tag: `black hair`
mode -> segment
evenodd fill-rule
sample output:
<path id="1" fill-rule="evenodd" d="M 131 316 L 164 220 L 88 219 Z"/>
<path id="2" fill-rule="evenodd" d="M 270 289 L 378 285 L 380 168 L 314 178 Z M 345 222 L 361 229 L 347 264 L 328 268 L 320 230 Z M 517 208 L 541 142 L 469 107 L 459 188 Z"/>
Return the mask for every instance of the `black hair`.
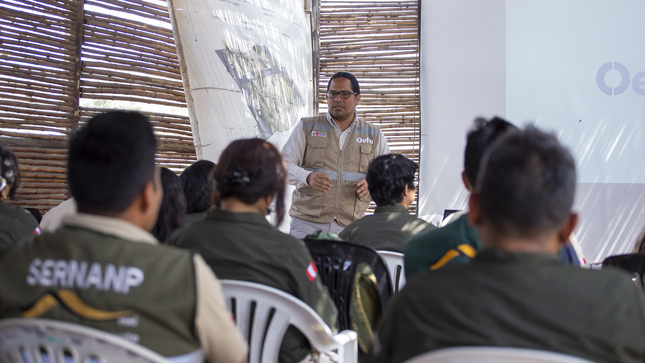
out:
<path id="1" fill-rule="evenodd" d="M 191 165 L 182 172 L 180 176 L 181 183 L 186 201 L 186 214 L 198 213 L 203 212 L 209 209 L 211 205 L 211 196 L 213 188 L 213 184 L 209 174 L 215 169 L 216 164 L 208 160 L 199 160 Z"/>
<path id="2" fill-rule="evenodd" d="M 14 199 L 15 193 L 19 186 L 20 182 L 20 173 L 18 161 L 16 157 L 12 151 L 6 147 L 0 146 L 0 177 L 4 178 L 9 186 L 10 185 L 8 196 L 10 199 Z"/>
<path id="3" fill-rule="evenodd" d="M 276 206 L 276 227 L 280 225 L 283 219 L 285 210 L 284 198 L 286 185 L 287 173 L 285 165 L 280 152 L 275 146 L 260 138 L 234 140 L 222 153 L 214 173 L 214 177 L 217 193 L 213 193 L 213 205 L 219 207 L 220 201 L 230 197 L 234 197 L 247 204 L 254 204 L 260 197 L 273 196 Z"/>
<path id="4" fill-rule="evenodd" d="M 38 209 L 34 208 L 25 208 L 25 210 L 29 211 L 39 224 L 42 220 L 42 215 Z"/>
<path id="5" fill-rule="evenodd" d="M 358 81 L 354 75 L 352 73 L 340 71 L 336 73 L 329 79 L 327 87 L 327 91 L 329 91 L 329 88 L 332 80 L 336 78 L 344 78 L 350 80 L 352 89 L 352 91 L 358 94 L 360 94 L 360 87 Z"/>
<path id="6" fill-rule="evenodd" d="M 485 220 L 489 222 L 495 231 L 503 235 L 530 236 L 558 229 L 570 214 L 574 199 L 576 184 L 575 162 L 569 150 L 562 146 L 553 134 L 543 132 L 530 125 L 523 130 L 510 132 L 499 139 L 488 149 L 483 158 L 474 192 L 479 193 L 482 214 Z"/>
<path id="7" fill-rule="evenodd" d="M 483 118 L 478 118 L 474 120 L 474 127 L 467 133 L 467 141 L 464 156 L 464 171 L 469 182 L 473 185 L 476 181 L 481 160 L 487 148 L 501 135 L 510 130 L 518 130 L 516 126 L 501 118 L 495 117 L 489 121 Z"/>
<path id="8" fill-rule="evenodd" d="M 158 216 L 157 221 L 151 232 L 157 239 L 161 243 L 167 244 L 172 232 L 183 224 L 183 220 L 185 215 L 186 203 L 179 177 L 173 172 L 167 168 L 161 167 L 161 182 L 163 190 L 163 197 Z"/>
<path id="9" fill-rule="evenodd" d="M 414 182 L 415 173 L 418 169 L 418 164 L 402 155 L 393 153 L 379 156 L 371 161 L 369 165 L 366 180 L 368 184 L 368 189 L 371 196 L 377 206 L 381 206 L 394 205 L 400 203 L 403 199 L 403 193 L 407 184 L 409 190 L 415 189 Z"/>
<path id="10" fill-rule="evenodd" d="M 97 214 L 115 214 L 124 211 L 141 192 L 146 183 L 154 180 L 155 168 L 156 141 L 152 126 L 147 117 L 137 112 L 115 111 L 96 115 L 73 135 L 70 142 L 68 160 L 68 178 L 70 190 L 76 201 L 79 212 Z"/>

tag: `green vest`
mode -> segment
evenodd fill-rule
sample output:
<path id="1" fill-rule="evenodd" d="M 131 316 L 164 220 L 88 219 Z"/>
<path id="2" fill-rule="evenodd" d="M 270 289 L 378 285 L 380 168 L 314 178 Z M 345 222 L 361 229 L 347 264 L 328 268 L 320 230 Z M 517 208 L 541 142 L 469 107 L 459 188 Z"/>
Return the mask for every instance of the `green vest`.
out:
<path id="1" fill-rule="evenodd" d="M 15 317 L 53 319 L 79 324 L 98 329 L 124 337 L 167 357 L 187 354 L 200 348 L 199 339 L 193 334 L 196 309 L 196 285 L 192 255 L 187 251 L 165 246 L 157 246 L 141 242 L 132 242 L 79 227 L 64 226 L 54 233 L 46 233 L 13 249 L 0 264 L 0 319 Z"/>
<path id="2" fill-rule="evenodd" d="M 346 226 L 355 220 L 362 218 L 370 202 L 370 198 L 364 199 L 358 196 L 356 192 L 358 188 L 352 184 L 366 177 L 369 162 L 375 158 L 376 146 L 386 140 L 381 140 L 379 128 L 357 117 L 350 133 L 341 151 L 339 141 L 324 115 L 302 119 L 306 140 L 306 148 L 303 159 L 303 168 L 312 172 L 322 171 L 331 178 L 332 189 L 326 192 L 322 192 L 310 186 L 306 186 L 296 189 L 293 194 L 293 199 L 290 216 L 317 223 L 331 223 L 335 218 L 340 226 Z"/>

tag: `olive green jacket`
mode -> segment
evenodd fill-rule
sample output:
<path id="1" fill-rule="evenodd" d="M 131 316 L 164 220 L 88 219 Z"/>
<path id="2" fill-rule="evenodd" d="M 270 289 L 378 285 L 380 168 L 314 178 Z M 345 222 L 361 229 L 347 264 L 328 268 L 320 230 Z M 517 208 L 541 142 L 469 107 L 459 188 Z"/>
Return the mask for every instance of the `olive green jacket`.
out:
<path id="1" fill-rule="evenodd" d="M 641 363 L 645 361 L 645 297 L 641 288 L 632 282 L 630 275 L 617 269 L 588 270 L 562 264 L 555 255 L 528 253 L 512 253 L 499 250 L 482 250 L 469 264 L 452 266 L 417 274 L 410 279 L 402 291 L 394 295 L 378 327 L 378 342 L 374 342 L 372 362 L 401 362 L 428 351 L 455 346 L 493 346 L 545 350 L 576 356 L 599 363 Z"/>
<path id="2" fill-rule="evenodd" d="M 366 216 L 353 222 L 340 233 L 340 236 L 343 240 L 373 248 L 377 250 L 388 250 L 402 253 L 404 248 L 405 242 L 411 237 L 421 233 L 436 229 L 434 226 L 410 214 L 408 209 L 401 205 L 377 206 L 373 215 Z"/>
<path id="3" fill-rule="evenodd" d="M 229 279 L 253 282 L 273 287 L 293 295 L 313 308 L 332 329 L 336 329 L 337 310 L 329 295 L 326 287 L 321 284 L 320 277 L 311 275 L 312 257 L 302 241 L 278 231 L 259 213 L 237 213 L 214 209 L 208 212 L 205 219 L 194 222 L 175 231 L 171 237 L 170 244 L 199 253 L 213 270 L 219 279 Z M 300 362 L 311 350 L 308 343 L 302 334 L 290 326 L 281 345 L 279 362 Z"/>

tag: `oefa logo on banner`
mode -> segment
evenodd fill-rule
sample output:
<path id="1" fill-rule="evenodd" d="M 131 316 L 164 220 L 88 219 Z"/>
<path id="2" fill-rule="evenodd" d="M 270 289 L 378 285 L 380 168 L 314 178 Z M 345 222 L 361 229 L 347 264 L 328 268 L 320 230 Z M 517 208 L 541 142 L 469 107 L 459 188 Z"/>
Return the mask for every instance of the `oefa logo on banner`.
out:
<path id="1" fill-rule="evenodd" d="M 620 95 L 628 89 L 630 82 L 630 73 L 626 66 L 618 62 L 607 62 L 598 69 L 596 76 L 596 81 L 599 88 L 602 92 L 608 95 Z M 645 71 L 637 72 L 631 80 L 632 88 L 637 94 L 645 96 Z M 621 80 L 619 85 L 613 88 L 606 84 L 605 77 L 612 69 L 618 71 L 621 77 Z"/>

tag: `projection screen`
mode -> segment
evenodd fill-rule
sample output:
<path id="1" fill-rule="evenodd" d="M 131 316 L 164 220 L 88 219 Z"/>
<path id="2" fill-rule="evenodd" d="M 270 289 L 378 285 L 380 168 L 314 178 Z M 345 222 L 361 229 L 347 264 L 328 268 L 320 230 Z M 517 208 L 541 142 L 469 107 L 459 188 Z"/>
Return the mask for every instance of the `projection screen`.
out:
<path id="1" fill-rule="evenodd" d="M 577 164 L 578 184 L 574 208 L 580 213 L 581 220 L 576 232 L 588 262 L 601 262 L 606 256 L 630 252 L 645 222 L 645 169 L 640 157 L 645 154 L 645 122 L 645 51 L 640 40 L 645 39 L 645 23 L 640 19 L 645 12 L 645 1 L 534 0 L 422 0 L 421 12 L 421 115 L 422 123 L 419 216 L 434 222 L 440 221 L 445 209 L 466 209 L 468 193 L 461 183 L 465 137 L 475 117 L 500 115 L 519 126 L 532 122 L 544 130 L 552 130 L 572 152 Z"/>

